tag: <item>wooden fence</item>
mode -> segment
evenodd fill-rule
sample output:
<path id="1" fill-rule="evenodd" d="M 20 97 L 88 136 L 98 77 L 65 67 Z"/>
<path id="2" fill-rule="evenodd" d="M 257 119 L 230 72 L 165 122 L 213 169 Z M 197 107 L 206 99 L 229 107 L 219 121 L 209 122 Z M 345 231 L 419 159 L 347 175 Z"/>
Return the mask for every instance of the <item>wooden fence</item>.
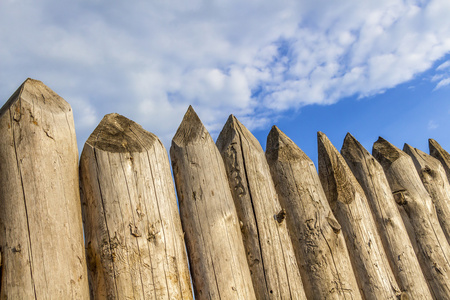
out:
<path id="1" fill-rule="evenodd" d="M 265 153 L 255 138 L 234 116 L 230 116 L 215 144 L 191 106 L 187 112 L 173 139 L 170 151 L 174 182 L 166 149 L 157 137 L 134 122 L 118 114 L 106 115 L 86 142 L 79 160 L 71 106 L 40 81 L 27 79 L 0 110 L 0 299 L 380 299 L 450 299 L 450 156 L 435 140 L 430 140 L 430 155 L 405 144 L 403 151 L 381 138 L 375 143 L 371 155 L 350 133 L 346 136 L 340 153 L 323 133 L 318 133 L 319 172 L 303 151 L 275 126 L 270 130 Z"/>

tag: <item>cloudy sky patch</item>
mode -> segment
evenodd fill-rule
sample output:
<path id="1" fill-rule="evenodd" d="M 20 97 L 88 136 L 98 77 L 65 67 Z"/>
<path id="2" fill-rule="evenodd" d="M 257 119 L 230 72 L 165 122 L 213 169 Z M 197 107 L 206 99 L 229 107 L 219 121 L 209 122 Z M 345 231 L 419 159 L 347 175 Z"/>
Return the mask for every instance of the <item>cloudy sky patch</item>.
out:
<path id="1" fill-rule="evenodd" d="M 105 113 L 118 112 L 138 122 L 147 129 L 157 134 L 167 143 L 173 135 L 188 105 L 192 104 L 210 130 L 217 133 L 230 113 L 237 115 L 251 129 L 266 127 L 285 114 L 311 104 L 328 105 L 350 96 L 364 98 L 379 94 L 411 79 L 430 68 L 450 51 L 450 2 L 446 0 L 417 1 L 407 0 L 358 1 L 354 0 L 330 1 L 233 1 L 76 1 L 32 0 L 14 1 L 0 1 L 0 95 L 5 101 L 24 79 L 31 77 L 41 80 L 66 99 L 74 107 L 79 143 L 84 141 Z M 437 67 L 434 76 L 442 76 L 435 82 L 437 90 L 450 84 L 448 60 Z"/>

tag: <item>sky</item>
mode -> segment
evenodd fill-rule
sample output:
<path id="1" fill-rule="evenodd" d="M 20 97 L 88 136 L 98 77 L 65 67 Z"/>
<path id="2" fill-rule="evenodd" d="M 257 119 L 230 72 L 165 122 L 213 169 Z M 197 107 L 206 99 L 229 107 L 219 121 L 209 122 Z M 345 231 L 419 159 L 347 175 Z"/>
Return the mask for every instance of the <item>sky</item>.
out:
<path id="1" fill-rule="evenodd" d="M 247 1 L 157 0 L 150 1 L 84 0 L 0 0 L 0 98 L 3 104 L 27 77 L 40 80 L 69 102 L 73 108 L 79 150 L 105 114 L 116 112 L 128 117 L 159 137 L 168 150 L 172 139 L 188 107 L 192 105 L 213 137 L 217 137 L 229 114 L 233 114 L 254 133 L 264 148 L 271 125 L 277 125 L 317 164 L 316 131 L 323 131 L 339 150 L 346 133 L 351 132 L 369 151 L 379 135 L 401 148 L 405 142 L 428 153 L 427 138 L 433 138 L 450 151 L 450 23 L 450 1 L 446 0 L 339 0 L 251 0 Z"/>

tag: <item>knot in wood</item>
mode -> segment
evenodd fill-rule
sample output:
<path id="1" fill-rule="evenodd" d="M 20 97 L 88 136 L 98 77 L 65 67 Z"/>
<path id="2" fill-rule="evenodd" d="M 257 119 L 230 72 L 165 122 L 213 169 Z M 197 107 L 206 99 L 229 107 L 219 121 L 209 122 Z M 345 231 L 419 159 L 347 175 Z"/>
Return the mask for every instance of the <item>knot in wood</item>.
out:
<path id="1" fill-rule="evenodd" d="M 394 199 L 398 205 L 399 205 L 403 206 L 407 204 L 407 191 L 405 190 L 396 190 L 398 191 L 394 191 L 393 194 Z"/>
<path id="2" fill-rule="evenodd" d="M 279 213 L 275 215 L 275 220 L 276 218 L 277 222 L 281 224 L 285 218 L 286 214 L 286 213 L 285 209 L 282 209 Z"/>

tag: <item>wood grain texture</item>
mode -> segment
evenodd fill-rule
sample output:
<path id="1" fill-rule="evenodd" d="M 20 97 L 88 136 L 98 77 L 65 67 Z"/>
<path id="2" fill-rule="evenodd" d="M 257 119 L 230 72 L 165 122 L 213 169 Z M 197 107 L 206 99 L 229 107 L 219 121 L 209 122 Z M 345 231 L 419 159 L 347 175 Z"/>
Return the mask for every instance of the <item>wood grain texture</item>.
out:
<path id="1" fill-rule="evenodd" d="M 336 220 L 330 208 L 323 190 L 316 170 L 313 163 L 306 154 L 274 125 L 268 136 L 267 141 L 266 156 L 281 204 L 286 212 L 286 219 L 304 284 L 306 294 L 309 299 L 361 299 L 361 295 L 356 281 L 340 224 Z"/>
<path id="2" fill-rule="evenodd" d="M 352 173 L 344 159 L 323 133 L 318 132 L 318 147 L 319 177 L 330 205 L 343 230 L 352 261 L 355 274 L 365 299 L 396 299 L 400 294 L 400 290 L 390 267 L 367 200 L 363 190 Z"/>
<path id="3" fill-rule="evenodd" d="M 82 191 L 83 217 L 85 228 L 91 295 L 93 299 L 193 299 L 183 236 L 167 152 L 158 138 L 134 122 L 118 114 L 110 114 L 105 116 L 86 142 L 80 159 L 80 179 Z"/>
<path id="4" fill-rule="evenodd" d="M 414 148 L 409 145 L 405 144 L 403 150 L 406 153 L 411 157 L 422 182 L 424 186 L 431 198 L 436 209 L 437 214 L 441 227 L 443 230 L 448 242 L 450 242 L 450 185 L 445 171 L 440 161 L 418 149 Z"/>
<path id="5" fill-rule="evenodd" d="M 429 139 L 429 147 L 430 155 L 439 160 L 441 163 L 446 173 L 447 177 L 447 178 L 450 182 L 450 154 L 444 149 L 441 146 L 438 142 L 433 139 Z"/>
<path id="6" fill-rule="evenodd" d="M 40 81 L 27 79 L 0 110 L 0 208 L 0 239 L 2 263 L 0 299 L 89 299 L 89 294 L 83 238 L 78 175 L 78 154 L 71 106 Z"/>
<path id="7" fill-rule="evenodd" d="M 432 297 L 428 287 L 427 282 L 422 272 L 412 244 L 409 238 L 408 233 L 403 222 L 382 167 L 375 159 L 349 132 L 345 138 L 341 153 L 364 191 L 372 212 L 386 253 L 396 279 L 402 292 L 408 296 L 408 299 L 431 299 Z"/>
<path id="8" fill-rule="evenodd" d="M 415 168 L 413 161 L 408 155 L 381 137 L 374 144 L 372 154 L 379 161 L 383 168 L 394 196 L 395 201 L 404 208 L 415 235 L 409 238 L 416 240 L 418 248 L 417 255 L 426 279 L 427 279 L 430 289 L 435 299 L 450 299 L 450 267 L 449 263 L 450 253 L 450 247 L 441 228 L 431 199 L 424 187 Z"/>
<path id="9" fill-rule="evenodd" d="M 241 228 L 249 266 L 257 299 L 306 299 L 301 278 L 294 251 L 283 215 L 283 210 L 278 199 L 264 152 L 256 138 L 235 117 L 231 115 L 222 130 L 216 143 L 224 161 L 231 190 L 239 219 L 242 223 Z"/>
<path id="10" fill-rule="evenodd" d="M 255 299 L 255 294 L 245 253 L 239 222 L 230 189 L 223 161 L 215 144 L 193 109 L 190 106 L 173 139 L 170 151 L 180 207 L 181 219 L 185 235 L 196 299 Z"/>

